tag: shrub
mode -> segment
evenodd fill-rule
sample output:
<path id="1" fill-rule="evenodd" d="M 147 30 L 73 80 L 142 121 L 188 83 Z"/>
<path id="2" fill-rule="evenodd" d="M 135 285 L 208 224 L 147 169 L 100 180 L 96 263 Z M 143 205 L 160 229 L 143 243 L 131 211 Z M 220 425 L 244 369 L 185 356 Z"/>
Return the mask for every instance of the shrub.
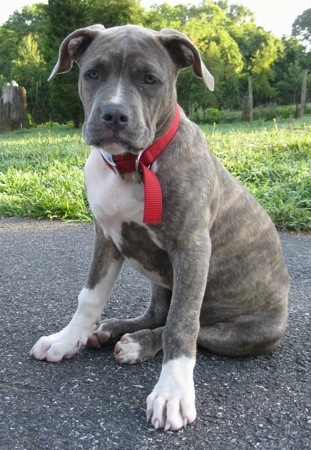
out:
<path id="1" fill-rule="evenodd" d="M 205 123 L 213 124 L 214 123 L 220 123 L 222 120 L 222 112 L 215 108 L 207 108 L 204 113 Z"/>
<path id="2" fill-rule="evenodd" d="M 222 118 L 221 123 L 234 123 L 241 122 L 242 118 L 242 113 L 241 111 L 231 110 L 223 110 L 222 113 Z"/>
<path id="3" fill-rule="evenodd" d="M 296 117 L 295 116 L 296 107 L 294 105 L 284 106 L 279 106 L 273 105 L 271 106 L 265 106 L 255 107 L 253 111 L 253 120 L 259 120 L 270 121 L 277 118 L 284 119 Z"/>
<path id="4" fill-rule="evenodd" d="M 198 124 L 206 124 L 221 123 L 222 121 L 222 112 L 219 110 L 215 108 L 209 108 L 205 110 L 200 109 L 195 112 L 195 113 L 190 116 L 190 119 L 197 123 Z"/>
<path id="5" fill-rule="evenodd" d="M 200 125 L 205 124 L 236 123 L 242 121 L 242 112 L 235 110 L 219 110 L 215 108 L 209 108 L 205 110 L 199 109 L 194 113 L 189 118 Z M 253 108 L 253 120 L 257 121 L 259 120 L 267 122 L 271 122 L 275 119 L 287 119 L 296 117 L 296 106 L 294 105 L 279 106 L 275 105 L 271 105 L 269 106 L 261 106 Z M 305 110 L 305 115 L 311 114 L 311 104 L 307 104 Z"/>

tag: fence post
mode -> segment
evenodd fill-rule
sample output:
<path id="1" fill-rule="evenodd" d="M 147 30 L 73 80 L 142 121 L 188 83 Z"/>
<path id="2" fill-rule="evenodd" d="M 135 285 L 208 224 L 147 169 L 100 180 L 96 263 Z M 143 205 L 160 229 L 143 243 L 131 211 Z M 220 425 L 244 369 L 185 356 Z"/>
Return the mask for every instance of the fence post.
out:
<path id="1" fill-rule="evenodd" d="M 253 88 L 252 75 L 248 75 L 248 95 L 243 98 L 243 105 L 242 120 L 245 121 L 252 121 L 253 119 Z"/>
<path id="2" fill-rule="evenodd" d="M 308 69 L 304 69 L 303 71 L 302 78 L 301 97 L 300 104 L 298 108 L 297 115 L 298 118 L 302 117 L 304 114 L 307 96 L 307 83 L 308 73 Z"/>
<path id="3" fill-rule="evenodd" d="M 19 87 L 16 82 L 12 82 L 2 87 L 2 96 L 0 99 L 0 131 L 11 131 L 19 129 L 27 126 L 26 96 L 26 91 L 24 87 Z"/>

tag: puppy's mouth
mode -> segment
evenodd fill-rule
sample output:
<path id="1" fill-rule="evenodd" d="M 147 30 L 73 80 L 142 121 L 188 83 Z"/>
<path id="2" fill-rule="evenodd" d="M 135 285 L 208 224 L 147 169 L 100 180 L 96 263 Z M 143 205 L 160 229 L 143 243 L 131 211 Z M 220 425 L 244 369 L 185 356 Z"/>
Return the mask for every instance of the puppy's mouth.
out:
<path id="1" fill-rule="evenodd" d="M 151 145 L 154 139 L 154 134 L 151 134 L 148 130 L 140 128 L 132 132 L 129 130 L 117 130 L 103 129 L 102 127 L 94 126 L 91 122 L 86 122 L 83 124 L 82 131 L 83 137 L 87 145 L 95 146 L 101 148 L 109 153 L 113 154 L 130 153 L 137 154 Z"/>

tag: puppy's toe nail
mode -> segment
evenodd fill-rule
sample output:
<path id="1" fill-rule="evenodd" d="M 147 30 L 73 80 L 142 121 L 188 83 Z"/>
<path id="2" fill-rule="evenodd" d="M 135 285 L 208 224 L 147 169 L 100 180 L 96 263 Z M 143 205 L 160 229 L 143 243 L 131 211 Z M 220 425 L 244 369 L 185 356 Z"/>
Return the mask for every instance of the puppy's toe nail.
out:
<path id="1" fill-rule="evenodd" d="M 87 347 L 92 348 L 100 348 L 101 346 L 96 335 L 92 334 L 88 339 L 86 345 Z"/>
<path id="2" fill-rule="evenodd" d="M 96 330 L 94 333 L 96 336 L 100 344 L 104 344 L 109 341 L 111 334 L 110 332 L 101 332 L 100 330 Z"/>
<path id="3" fill-rule="evenodd" d="M 160 423 L 158 419 L 156 419 L 154 423 L 154 427 L 155 429 L 159 429 Z"/>
<path id="4" fill-rule="evenodd" d="M 171 423 L 170 422 L 166 422 L 165 426 L 164 431 L 166 431 L 170 430 L 171 426 Z"/>
<path id="5" fill-rule="evenodd" d="M 117 343 L 116 344 L 114 349 L 114 353 L 116 354 L 119 354 L 122 350 L 121 346 L 120 346 L 119 342 Z"/>
<path id="6" fill-rule="evenodd" d="M 86 346 L 87 342 L 87 341 L 85 338 L 84 340 L 80 340 L 78 344 L 79 348 L 84 347 Z"/>

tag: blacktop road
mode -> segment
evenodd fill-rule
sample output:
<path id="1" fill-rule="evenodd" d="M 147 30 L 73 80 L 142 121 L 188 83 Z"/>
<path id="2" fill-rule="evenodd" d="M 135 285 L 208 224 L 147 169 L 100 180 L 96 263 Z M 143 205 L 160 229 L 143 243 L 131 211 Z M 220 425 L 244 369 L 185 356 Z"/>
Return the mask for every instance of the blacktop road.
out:
<path id="1" fill-rule="evenodd" d="M 88 264 L 92 241 L 92 225 L 69 223 L 5 219 L 0 221 L 0 306 L 1 353 L 0 362 L 0 449 L 10 450 L 61 449 L 176 449 L 307 449 L 311 448 L 311 398 L 310 321 L 311 277 L 311 235 L 280 234 L 291 281 L 288 330 L 282 344 L 274 353 L 255 358 L 238 359 L 218 357 L 199 349 L 195 371 L 196 399 L 198 417 L 195 424 L 178 432 L 155 431 L 145 420 L 145 400 L 156 382 L 161 370 L 161 353 L 152 361 L 140 365 L 120 366 L 114 362 L 112 348 L 97 350 L 82 349 L 73 360 L 54 364 L 39 362 L 29 357 L 29 350 L 40 336 L 57 331 L 69 321 L 75 309 L 77 296 L 83 283 Z M 141 277 L 125 266 L 105 313 L 106 317 L 134 316 L 143 311 L 148 300 L 148 285 Z"/>

